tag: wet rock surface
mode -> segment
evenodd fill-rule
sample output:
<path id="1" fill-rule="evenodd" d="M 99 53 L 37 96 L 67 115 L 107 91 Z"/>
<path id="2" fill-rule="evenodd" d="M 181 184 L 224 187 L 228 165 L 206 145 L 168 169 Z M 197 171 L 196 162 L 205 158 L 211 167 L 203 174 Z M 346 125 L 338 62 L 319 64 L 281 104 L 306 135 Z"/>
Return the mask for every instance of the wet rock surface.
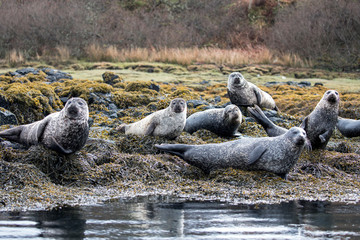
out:
<path id="1" fill-rule="evenodd" d="M 33 73 L 20 78 L 10 74 L 0 76 L 0 97 L 1 111 L 11 111 L 21 124 L 41 119 L 50 113 L 61 109 L 69 97 L 81 97 L 88 101 L 92 123 L 89 140 L 83 149 L 73 154 L 65 156 L 40 146 L 33 146 L 27 149 L 9 142 L 0 140 L 0 211 L 12 210 L 49 209 L 65 206 L 92 204 L 115 198 L 145 195 L 166 195 L 195 200 L 215 200 L 235 203 L 275 203 L 294 200 L 316 200 L 354 202 L 360 201 L 360 137 L 348 139 L 335 130 L 326 150 L 304 152 L 286 180 L 267 172 L 248 172 L 229 168 L 214 171 L 207 175 L 197 168 L 189 165 L 176 156 L 161 153 L 154 148 L 154 144 L 169 143 L 200 144 L 230 141 L 237 138 L 222 138 L 206 130 L 201 130 L 191 134 L 183 132 L 179 137 L 172 141 L 156 137 L 140 137 L 120 134 L 114 130 L 119 124 L 134 122 L 155 111 L 165 108 L 174 97 L 182 97 L 189 103 L 188 115 L 209 108 L 225 107 L 230 101 L 226 96 L 226 83 L 206 84 L 200 90 L 194 87 L 176 84 L 147 81 L 129 82 L 122 76 L 115 77 L 108 74 L 109 79 L 87 80 L 66 79 L 49 83 L 44 74 Z M 273 96 L 281 112 L 265 111 L 268 117 L 282 127 L 299 126 L 304 116 L 310 113 L 326 90 L 324 86 L 310 86 L 304 87 L 285 84 L 279 84 L 272 86 L 259 86 Z M 360 119 L 358 94 L 341 93 L 341 108 L 340 115 L 344 117 Z M 261 137 L 267 135 L 261 126 L 254 122 L 249 117 L 239 127 L 240 137 Z M 137 67 L 149 72 L 150 67 L 143 65 Z M 10 125 L 2 125 L 0 130 L 7 129 Z"/>

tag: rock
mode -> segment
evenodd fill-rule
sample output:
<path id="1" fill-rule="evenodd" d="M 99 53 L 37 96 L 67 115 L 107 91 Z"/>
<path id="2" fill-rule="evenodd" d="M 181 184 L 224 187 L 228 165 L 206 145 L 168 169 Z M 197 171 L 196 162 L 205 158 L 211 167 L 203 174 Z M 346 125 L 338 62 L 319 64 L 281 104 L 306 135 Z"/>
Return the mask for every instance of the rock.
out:
<path id="1" fill-rule="evenodd" d="M 73 79 L 71 75 L 67 73 L 56 69 L 47 68 L 43 68 L 39 70 L 43 71 L 47 76 L 45 78 L 51 82 L 60 81 L 58 80 L 65 79 Z"/>
<path id="2" fill-rule="evenodd" d="M 187 102 L 187 106 L 190 107 L 195 108 L 202 105 L 208 105 L 210 104 L 206 102 L 201 100 L 188 100 Z"/>
<path id="3" fill-rule="evenodd" d="M 151 84 L 149 87 L 149 89 L 154 90 L 158 92 L 160 91 L 160 86 L 152 83 Z"/>
<path id="4" fill-rule="evenodd" d="M 0 126 L 3 125 L 18 125 L 18 122 L 16 116 L 11 112 L 7 110 L 1 110 L 0 108 Z"/>
<path id="5" fill-rule="evenodd" d="M 214 100 L 215 102 L 216 103 L 222 102 L 221 101 L 221 97 L 220 96 L 216 96 Z"/>
<path id="6" fill-rule="evenodd" d="M 38 74 L 39 72 L 39 70 L 34 70 L 36 69 L 29 67 L 31 68 L 25 68 L 16 70 L 15 72 L 16 72 L 21 75 L 25 75 L 29 73 Z"/>
<path id="7" fill-rule="evenodd" d="M 323 83 L 317 82 L 313 85 L 316 86 L 323 86 Z"/>
<path id="8" fill-rule="evenodd" d="M 122 78 L 118 75 L 113 72 L 104 72 L 102 75 L 103 81 L 108 84 L 111 85 L 113 85 L 119 82 L 122 82 L 123 80 L 123 78 Z"/>

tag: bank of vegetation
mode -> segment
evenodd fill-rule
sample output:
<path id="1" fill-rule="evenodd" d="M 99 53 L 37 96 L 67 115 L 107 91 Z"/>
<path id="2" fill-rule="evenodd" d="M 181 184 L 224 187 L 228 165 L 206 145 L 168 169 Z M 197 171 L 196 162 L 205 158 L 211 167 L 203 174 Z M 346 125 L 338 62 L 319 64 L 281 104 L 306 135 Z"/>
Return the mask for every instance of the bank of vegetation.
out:
<path id="1" fill-rule="evenodd" d="M 30 60 L 66 62 L 79 60 L 94 61 L 155 61 L 175 63 L 186 65 L 197 62 L 230 65 L 236 65 L 256 63 L 275 64 L 306 67 L 317 67 L 349 71 L 359 69 L 360 61 L 360 2 L 356 0 L 242 0 L 118 0 L 114 1 L 88 0 L 3 0 L 0 5 L 0 55 L 4 66 L 18 66 Z"/>

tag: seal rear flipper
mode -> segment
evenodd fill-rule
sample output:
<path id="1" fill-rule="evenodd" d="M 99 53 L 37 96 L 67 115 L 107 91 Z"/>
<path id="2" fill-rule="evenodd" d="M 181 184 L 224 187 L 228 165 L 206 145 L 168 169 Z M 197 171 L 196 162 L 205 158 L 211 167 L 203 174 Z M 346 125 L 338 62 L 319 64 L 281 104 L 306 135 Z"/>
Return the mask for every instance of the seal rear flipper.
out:
<path id="1" fill-rule="evenodd" d="M 248 111 L 253 118 L 254 118 L 256 122 L 263 126 L 263 127 L 267 133 L 270 137 L 278 136 L 284 134 L 287 130 L 276 125 L 266 116 L 259 106 L 255 105 L 255 106 L 251 108 L 249 106 Z"/>
<path id="2" fill-rule="evenodd" d="M 51 141 L 50 146 L 47 146 L 51 149 L 59 153 L 66 154 L 70 154 L 74 152 L 71 150 L 64 149 L 55 139 L 54 137 L 51 137 Z"/>
<path id="3" fill-rule="evenodd" d="M 20 136 L 21 133 L 23 129 L 23 126 L 18 126 L 16 127 L 2 131 L 0 133 L 0 137 L 2 137 L 14 142 L 21 143 Z"/>
<path id="4" fill-rule="evenodd" d="M 156 144 L 155 147 L 165 152 L 167 152 L 175 155 L 180 157 L 184 159 L 184 154 L 190 147 L 189 145 L 181 144 L 162 144 L 160 145 Z"/>
<path id="5" fill-rule="evenodd" d="M 267 151 L 267 150 L 268 149 L 263 146 L 260 145 L 258 146 L 253 149 L 249 155 L 249 159 L 247 163 L 249 165 L 253 164 L 258 160 L 260 159 L 263 154 Z"/>

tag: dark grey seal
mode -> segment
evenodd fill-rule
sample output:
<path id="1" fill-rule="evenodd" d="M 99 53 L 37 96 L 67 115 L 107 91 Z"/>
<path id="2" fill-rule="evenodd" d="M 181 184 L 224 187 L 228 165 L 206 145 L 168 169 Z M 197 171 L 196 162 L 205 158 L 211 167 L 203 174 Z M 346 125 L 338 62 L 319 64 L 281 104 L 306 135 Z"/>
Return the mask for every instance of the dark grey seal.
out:
<path id="1" fill-rule="evenodd" d="M 225 137 L 230 137 L 235 135 L 241 123 L 242 119 L 242 115 L 240 109 L 235 105 L 231 104 L 224 108 L 218 109 L 211 109 L 195 113 L 190 116 L 186 119 L 186 124 L 184 130 L 191 134 L 201 129 L 205 129 L 210 131 L 220 136 Z"/>
<path id="2" fill-rule="evenodd" d="M 341 118 L 339 116 L 338 121 L 336 126 L 343 136 L 350 138 L 360 136 L 360 120 L 355 120 L 351 119 Z"/>
<path id="3" fill-rule="evenodd" d="M 313 149 L 324 149 L 328 142 L 338 121 L 338 116 L 340 100 L 338 92 L 334 90 L 329 90 L 324 93 L 322 98 L 319 102 L 315 108 L 309 115 L 305 117 L 300 127 L 301 127 L 305 130 L 310 141 Z M 249 113 L 254 117 L 257 122 L 263 126 L 269 136 L 278 136 L 285 133 L 287 130 L 272 123 L 258 107 L 253 108 L 248 108 Z"/>
<path id="4" fill-rule="evenodd" d="M 233 141 L 217 144 L 194 145 L 176 144 L 170 144 L 154 145 L 161 150 L 176 155 L 180 157 L 190 164 L 202 169 L 206 174 L 213 170 L 230 167 L 245 170 L 262 170 L 272 172 L 284 178 L 288 173 L 297 161 L 305 145 L 308 141 L 304 129 L 296 127 L 293 127 L 284 134 L 277 137 L 245 138 Z"/>
<path id="5" fill-rule="evenodd" d="M 255 85 L 245 80 L 241 73 L 237 72 L 234 72 L 229 75 L 228 79 L 227 88 L 228 95 L 232 104 L 234 104 L 240 107 L 251 107 L 257 105 L 263 108 L 273 109 L 279 111 L 272 97 L 267 93 L 259 88 Z"/>
<path id="6" fill-rule="evenodd" d="M 126 134 L 156 136 L 164 137 L 169 139 L 173 139 L 180 135 L 184 128 L 185 127 L 186 119 L 187 106 L 185 100 L 181 98 L 177 98 L 172 100 L 167 108 L 157 111 L 134 123 L 128 124 L 122 124 L 116 128 L 117 130 Z"/>
<path id="7" fill-rule="evenodd" d="M 70 154 L 79 150 L 84 146 L 88 138 L 89 130 L 88 120 L 89 116 L 88 105 L 82 98 L 71 98 L 60 112 L 53 113 L 41 120 L 30 124 L 19 126 L 0 132 L 0 136 L 14 142 L 20 143 L 26 146 L 41 144 L 48 148 L 63 154 Z"/>

